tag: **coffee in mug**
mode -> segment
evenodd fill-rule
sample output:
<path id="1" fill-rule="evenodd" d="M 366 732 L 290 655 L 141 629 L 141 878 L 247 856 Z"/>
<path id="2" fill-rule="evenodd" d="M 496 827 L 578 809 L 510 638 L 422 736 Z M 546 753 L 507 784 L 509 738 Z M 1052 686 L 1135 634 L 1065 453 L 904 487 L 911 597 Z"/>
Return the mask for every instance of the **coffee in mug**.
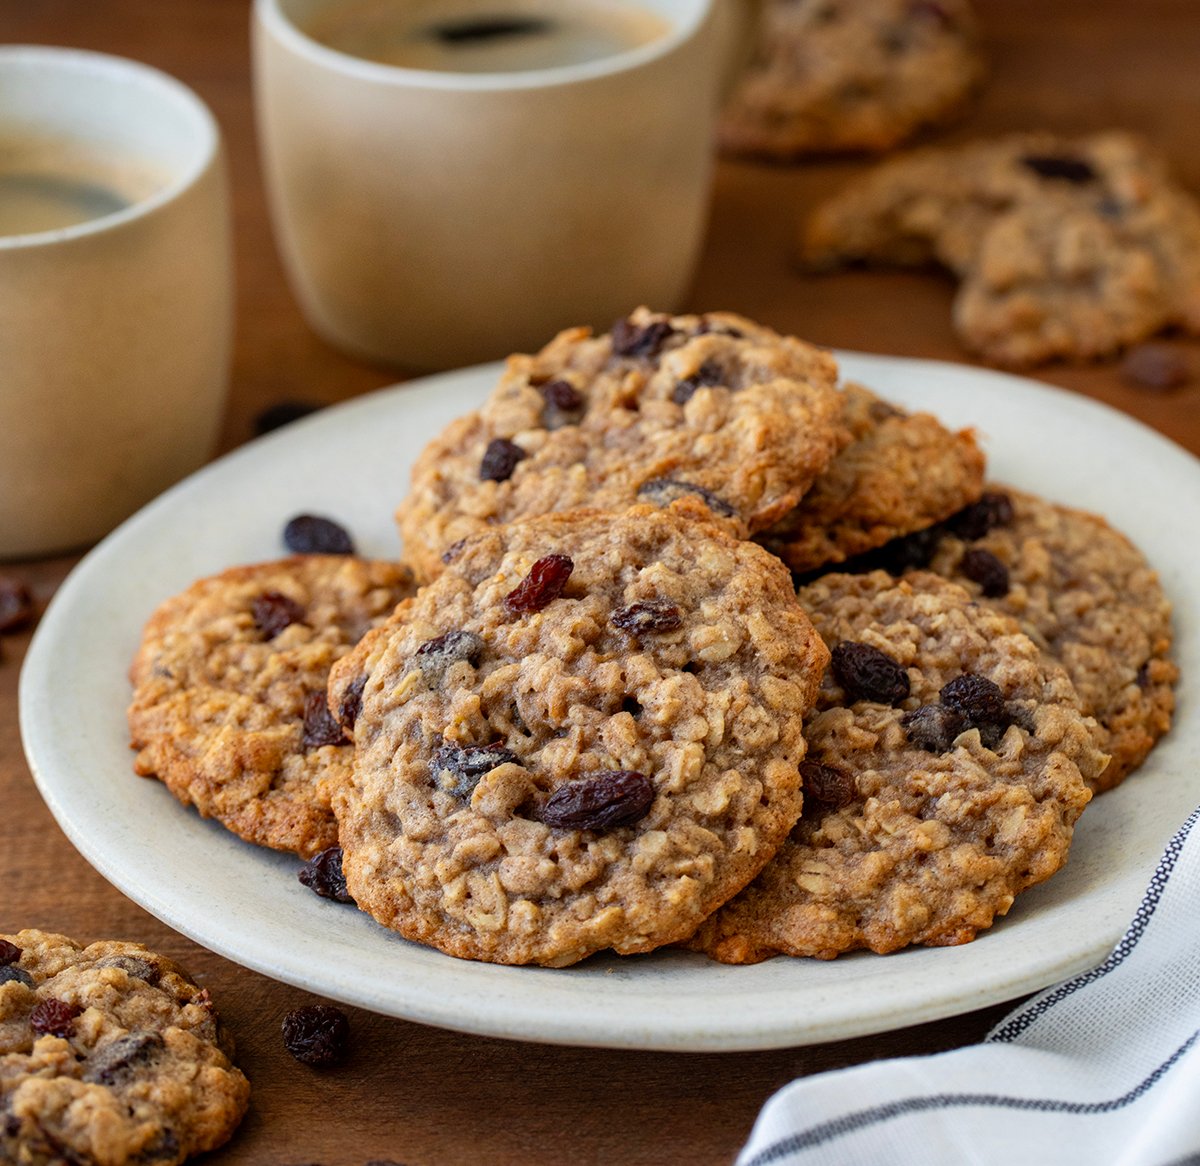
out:
<path id="1" fill-rule="evenodd" d="M 309 36 L 330 48 L 377 63 L 404 68 L 459 73 L 521 72 L 582 64 L 639 48 L 667 34 L 671 25 L 662 15 L 630 0 L 495 0 L 485 5 L 467 0 L 361 0 L 321 12 L 304 27 Z"/>
<path id="2" fill-rule="evenodd" d="M 69 139 L 20 135 L 0 135 L 0 236 L 13 236 L 60 230 L 121 212 L 162 189 L 170 177 L 136 156 L 92 149 L 86 144 Z"/>

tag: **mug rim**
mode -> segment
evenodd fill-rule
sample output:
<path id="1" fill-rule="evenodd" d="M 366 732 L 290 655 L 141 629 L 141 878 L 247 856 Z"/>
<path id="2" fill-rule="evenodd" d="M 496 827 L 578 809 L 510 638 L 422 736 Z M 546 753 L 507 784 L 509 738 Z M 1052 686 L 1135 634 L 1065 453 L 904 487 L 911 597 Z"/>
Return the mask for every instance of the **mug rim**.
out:
<path id="1" fill-rule="evenodd" d="M 0 236 L 0 252 L 49 246 L 110 231 L 151 214 L 179 197 L 211 169 L 219 154 L 221 139 L 218 123 L 206 103 L 193 90 L 173 76 L 152 66 L 132 59 L 95 51 L 44 45 L 0 45 L 0 77 L 12 66 L 30 68 L 35 74 L 50 69 L 75 75 L 89 75 L 139 85 L 174 104 L 194 120 L 199 139 L 193 154 L 179 172 L 159 189 L 121 209 L 68 226 L 47 230 Z"/>
<path id="2" fill-rule="evenodd" d="M 618 74 L 655 62 L 692 38 L 712 14 L 716 0 L 690 0 L 693 10 L 663 35 L 644 45 L 582 63 L 527 70 L 466 73 L 420 69 L 371 61 L 325 45 L 302 30 L 283 9 L 283 0 L 254 0 L 253 15 L 256 23 L 295 54 L 306 58 L 311 63 L 362 80 L 403 88 L 438 89 L 463 92 L 487 92 L 534 89 L 570 84 Z"/>

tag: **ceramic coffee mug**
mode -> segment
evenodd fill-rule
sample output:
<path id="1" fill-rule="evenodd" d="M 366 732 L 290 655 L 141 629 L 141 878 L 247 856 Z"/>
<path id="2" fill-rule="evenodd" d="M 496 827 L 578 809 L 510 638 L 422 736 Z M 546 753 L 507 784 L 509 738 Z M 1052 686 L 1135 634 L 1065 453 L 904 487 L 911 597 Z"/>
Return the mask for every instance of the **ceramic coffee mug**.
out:
<path id="1" fill-rule="evenodd" d="M 203 463 L 214 448 L 226 394 L 232 321 L 230 244 L 226 187 L 218 128 L 204 104 L 182 84 L 146 65 L 98 54 L 43 47 L 2 47 L 0 51 L 0 477 L 0 557 L 13 558 L 66 550 L 95 540 L 163 489 Z"/>
<path id="2" fill-rule="evenodd" d="M 636 46 L 581 63 L 473 73 L 384 63 L 322 44 L 321 31 L 353 8 L 368 12 L 370 0 L 255 0 L 254 47 L 257 113 L 274 226 L 292 286 L 311 325 L 332 344 L 359 356 L 414 368 L 447 368 L 540 346 L 560 327 L 583 322 L 606 326 L 641 302 L 663 310 L 678 306 L 691 280 L 705 225 L 712 165 L 712 129 L 739 0 L 627 0 L 660 26 L 661 33 Z M 546 0 L 511 0 L 505 8 L 546 11 Z M 430 0 L 386 0 L 392 12 L 424 3 Z"/>

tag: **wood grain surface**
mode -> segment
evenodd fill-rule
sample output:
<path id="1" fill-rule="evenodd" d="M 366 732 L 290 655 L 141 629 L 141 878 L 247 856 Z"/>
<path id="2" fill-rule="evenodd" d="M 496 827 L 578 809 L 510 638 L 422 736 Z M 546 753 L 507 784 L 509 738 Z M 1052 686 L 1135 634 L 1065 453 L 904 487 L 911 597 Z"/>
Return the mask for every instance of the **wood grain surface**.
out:
<path id="1" fill-rule="evenodd" d="M 0 654 L 0 932 L 36 926 L 82 938 L 134 938 L 180 960 L 209 985 L 239 1044 L 239 1061 L 254 1084 L 251 1112 L 233 1142 L 207 1160 L 223 1164 L 358 1166 L 381 1157 L 416 1166 L 588 1163 L 723 1163 L 731 1161 L 762 1103 L 777 1087 L 800 1075 L 888 1056 L 939 1051 L 977 1040 L 1005 1010 L 1004 1005 L 913 1028 L 899 1015 L 891 1033 L 821 1046 L 745 1054 L 662 1054 L 563 1048 L 477 1038 L 352 1011 L 354 1050 L 344 1067 L 321 1074 L 297 1064 L 284 1050 L 278 1033 L 282 1014 L 310 998 L 206 952 L 159 923 L 109 886 L 72 849 L 41 802 L 23 759 L 17 721 L 18 672 L 30 633 L 6 636 Z M 0 33 L 6 42 L 68 45 L 116 53 L 157 65 L 194 87 L 214 109 L 228 142 L 234 198 L 238 293 L 237 342 L 223 448 L 248 439 L 256 413 L 284 399 L 329 403 L 393 383 L 397 373 L 342 357 L 308 331 L 286 285 L 272 242 L 258 167 L 249 76 L 248 0 L 0 0 Z M 977 0 L 987 39 L 992 74 L 976 105 L 945 138 L 1040 127 L 1077 132 L 1123 125 L 1159 141 L 1187 185 L 1200 191 L 1200 7 L 1192 0 Z M 800 212 L 867 163 L 840 159 L 791 168 L 725 163 L 718 169 L 709 234 L 689 307 L 733 309 L 820 343 L 879 352 L 964 360 L 950 327 L 951 283 L 935 274 L 856 272 L 820 278 L 801 277 L 790 262 Z M 1044 367 L 1037 375 L 1133 414 L 1194 452 L 1200 452 L 1200 379 L 1170 394 L 1132 388 L 1109 365 Z M 68 557 L 2 568 L 29 581 L 44 604 L 74 562 Z M 1175 340 L 1191 359 L 1200 375 L 1200 344 Z M 1098 464 L 1122 456 L 1119 449 L 1096 450 Z M 70 684 L 72 660 L 62 660 L 62 683 Z"/>

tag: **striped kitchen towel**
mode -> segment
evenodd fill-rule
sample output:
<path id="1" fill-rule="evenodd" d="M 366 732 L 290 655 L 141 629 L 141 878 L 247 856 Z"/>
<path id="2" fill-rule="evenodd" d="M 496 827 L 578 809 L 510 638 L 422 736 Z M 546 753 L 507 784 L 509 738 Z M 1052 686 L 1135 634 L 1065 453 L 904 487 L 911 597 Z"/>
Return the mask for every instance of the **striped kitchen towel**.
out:
<path id="1" fill-rule="evenodd" d="M 1196 810 L 1168 845 L 1128 931 L 1102 964 L 1025 1002 L 977 1045 L 937 1055 L 882 1061 L 801 1079 L 783 1088 L 766 1103 L 736 1166 L 1074 1166 L 1200 1166 L 1200 809 Z"/>

